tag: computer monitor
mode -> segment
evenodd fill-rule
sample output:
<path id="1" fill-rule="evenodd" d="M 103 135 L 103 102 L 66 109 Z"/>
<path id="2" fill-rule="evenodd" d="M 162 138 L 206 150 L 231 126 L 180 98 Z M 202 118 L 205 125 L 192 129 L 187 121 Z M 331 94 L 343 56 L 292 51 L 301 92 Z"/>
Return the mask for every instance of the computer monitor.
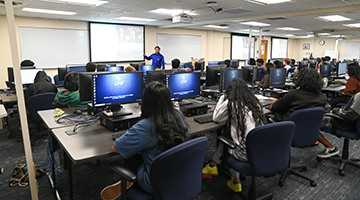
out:
<path id="1" fill-rule="evenodd" d="M 112 67 L 105 67 L 105 71 L 111 71 L 112 72 L 119 71 L 123 72 L 124 70 L 124 66 L 114 66 Z"/>
<path id="2" fill-rule="evenodd" d="M 116 72 L 117 73 L 101 74 L 93 74 L 92 77 L 93 92 L 92 97 L 93 104 L 96 108 L 96 106 L 101 106 L 126 103 L 137 102 L 141 101 L 142 92 L 143 88 L 143 73 L 141 72 L 126 73 Z"/>
<path id="3" fill-rule="evenodd" d="M 142 71 L 144 76 L 148 75 L 147 74 L 146 72 L 151 70 L 155 70 L 155 66 L 151 65 L 144 65 L 140 67 L 140 71 Z"/>
<path id="4" fill-rule="evenodd" d="M 308 61 L 304 60 L 302 61 L 300 61 L 298 67 L 298 71 L 299 71 L 304 68 L 308 67 Z"/>
<path id="5" fill-rule="evenodd" d="M 208 62 L 208 66 L 211 66 L 218 65 L 220 64 L 216 61 L 212 62 Z"/>
<path id="6" fill-rule="evenodd" d="M 229 69 L 223 68 L 221 71 L 220 82 L 219 87 L 219 91 L 221 92 L 225 92 L 227 86 L 232 80 L 237 78 L 242 79 L 243 79 L 243 70 L 241 69 Z"/>
<path id="7" fill-rule="evenodd" d="M 59 67 L 58 70 L 58 80 L 60 81 L 64 81 L 65 76 L 67 73 L 67 68 L 65 67 Z"/>
<path id="8" fill-rule="evenodd" d="M 84 66 L 67 66 L 67 72 L 87 72 L 86 67 Z"/>
<path id="9" fill-rule="evenodd" d="M 204 71 L 205 66 L 205 62 L 203 61 L 199 62 L 201 61 L 195 63 L 195 70 L 199 70 Z"/>
<path id="10" fill-rule="evenodd" d="M 239 60 L 231 60 L 231 65 L 229 65 L 233 68 L 238 68 L 239 66 Z"/>
<path id="11" fill-rule="evenodd" d="M 154 81 L 156 81 L 160 82 L 164 84 L 166 84 L 166 74 L 165 70 L 150 70 L 152 71 L 147 71 L 147 75 L 146 82 L 148 84 Z"/>
<path id="12" fill-rule="evenodd" d="M 338 63 L 337 68 L 337 76 L 345 75 L 346 74 L 347 64 L 346 62 L 342 63 Z"/>
<path id="13" fill-rule="evenodd" d="M 317 61 L 315 60 L 309 60 L 309 68 L 316 69 L 317 65 Z"/>
<path id="14" fill-rule="evenodd" d="M 43 71 L 43 69 L 22 69 L 20 70 L 22 82 L 23 85 L 29 84 L 33 84 L 34 82 L 34 78 L 35 80 L 36 75 L 39 71 Z"/>
<path id="15" fill-rule="evenodd" d="M 257 77 L 257 73 L 258 69 L 257 66 L 251 65 L 249 66 L 244 66 L 242 67 L 243 71 L 243 80 L 247 83 L 251 85 L 255 85 Z"/>
<path id="16" fill-rule="evenodd" d="M 210 66 L 206 66 L 206 84 L 204 85 L 209 86 L 218 85 L 220 81 L 220 72 L 221 68 L 225 68 L 227 66 L 223 65 L 214 65 Z"/>
<path id="17" fill-rule="evenodd" d="M 145 65 L 145 62 L 141 62 L 139 63 L 130 63 L 130 67 L 131 66 L 135 68 L 135 70 L 139 71 L 140 67 L 141 66 Z"/>
<path id="18" fill-rule="evenodd" d="M 8 67 L 7 69 L 8 77 L 8 82 L 15 82 L 14 78 L 14 74 L 13 69 L 12 67 Z"/>
<path id="19" fill-rule="evenodd" d="M 97 65 L 97 70 L 98 72 L 105 71 L 106 71 L 106 67 L 116 67 L 116 63 L 96 63 Z"/>
<path id="20" fill-rule="evenodd" d="M 79 73 L 79 87 L 80 101 L 88 101 L 92 100 L 92 92 L 93 94 L 92 85 L 92 75 L 96 73 L 94 72 L 83 72 Z"/>
<path id="21" fill-rule="evenodd" d="M 200 73 L 198 72 L 193 72 L 191 73 L 187 73 L 167 74 L 166 77 L 166 84 L 170 92 L 171 98 L 173 100 L 178 100 L 188 98 L 193 98 L 199 96 L 200 96 Z"/>
<path id="22" fill-rule="evenodd" d="M 286 69 L 284 68 L 273 68 L 272 70 L 271 68 L 269 79 L 269 88 L 280 87 L 284 87 L 285 85 Z"/>
<path id="23" fill-rule="evenodd" d="M 321 65 L 320 68 L 320 73 L 321 77 L 329 77 L 331 73 L 331 65 L 327 64 L 323 64 L 325 65 Z"/>

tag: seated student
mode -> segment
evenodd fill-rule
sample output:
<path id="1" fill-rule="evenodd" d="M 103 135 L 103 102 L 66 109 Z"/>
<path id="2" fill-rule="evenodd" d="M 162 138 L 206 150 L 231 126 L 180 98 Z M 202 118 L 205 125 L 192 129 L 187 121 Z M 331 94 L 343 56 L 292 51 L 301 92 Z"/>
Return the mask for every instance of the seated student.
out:
<path id="1" fill-rule="evenodd" d="M 248 133 L 254 128 L 265 124 L 266 120 L 262 110 L 262 106 L 243 80 L 238 79 L 234 79 L 228 84 L 225 95 L 221 96 L 215 108 L 213 115 L 213 119 L 215 122 L 219 122 L 227 120 L 227 125 L 226 130 L 230 130 L 226 134 L 233 139 L 237 146 L 237 148 L 233 150 L 229 150 L 229 153 L 236 159 L 243 161 L 247 161 L 246 148 L 246 142 L 245 140 Z M 210 178 L 218 175 L 217 165 L 221 163 L 220 157 L 223 155 L 224 145 L 220 142 L 213 157 L 213 161 L 203 168 L 203 178 Z M 234 192 L 241 192 L 240 176 L 237 171 L 230 169 L 230 172 L 233 178 L 226 183 Z"/>
<path id="2" fill-rule="evenodd" d="M 180 64 L 180 60 L 176 58 L 172 60 L 172 68 L 174 71 L 187 72 L 192 72 L 192 69 L 188 67 L 185 67 L 187 68 L 181 66 Z"/>
<path id="3" fill-rule="evenodd" d="M 253 58 L 251 58 L 249 59 L 247 64 L 250 65 L 256 65 L 255 59 Z"/>
<path id="4" fill-rule="evenodd" d="M 321 65 L 329 63 L 329 62 L 331 58 L 328 56 L 324 57 L 323 58 L 322 56 L 321 61 L 316 68 L 316 70 L 319 70 Z"/>
<path id="5" fill-rule="evenodd" d="M 34 83 L 28 87 L 28 88 L 25 95 L 25 99 L 26 101 L 32 96 L 38 94 L 51 92 L 53 93 L 57 93 L 57 89 L 55 85 L 51 83 L 45 71 L 38 71 L 34 79 Z"/>
<path id="6" fill-rule="evenodd" d="M 97 64 L 93 62 L 88 62 L 86 65 L 86 71 L 89 72 L 96 72 L 97 68 Z"/>
<path id="7" fill-rule="evenodd" d="M 347 121 L 339 121 L 338 126 L 340 129 L 345 130 L 356 130 L 356 122 L 360 115 L 360 93 L 357 93 L 349 100 L 347 104 L 340 108 L 334 108 L 331 112 L 345 119 Z M 318 141 L 324 145 L 325 149 L 317 154 L 318 157 L 323 158 L 327 158 L 339 154 L 339 152 L 338 148 L 334 146 L 333 146 L 320 132 Z M 331 127 L 327 127 L 325 128 L 331 129 Z M 332 125 L 331 121 L 330 124 Z"/>
<path id="8" fill-rule="evenodd" d="M 283 64 L 285 65 L 284 68 L 286 69 L 286 73 L 291 67 L 290 65 L 291 63 L 291 59 L 287 58 L 284 58 Z"/>
<path id="9" fill-rule="evenodd" d="M 86 105 L 92 101 L 88 101 L 82 102 L 80 100 L 80 95 L 78 90 L 79 88 L 79 74 L 76 72 L 71 72 L 67 74 L 66 75 L 64 79 L 63 85 L 66 90 L 58 92 L 54 100 L 55 103 L 68 106 L 71 107 L 83 107 L 88 106 Z"/>
<path id="10" fill-rule="evenodd" d="M 349 64 L 346 70 L 346 72 L 350 77 L 347 82 L 346 85 L 345 89 L 342 91 L 342 95 L 331 99 L 329 103 L 333 109 L 339 103 L 347 103 L 348 101 L 351 97 L 351 95 L 353 95 L 360 92 L 360 67 L 358 64 L 354 63 L 350 64 Z"/>
<path id="11" fill-rule="evenodd" d="M 120 156 L 125 165 L 137 175 L 137 181 L 141 188 L 149 193 L 153 193 L 153 191 L 149 178 L 150 167 L 154 159 L 161 153 L 189 139 L 188 134 L 189 129 L 186 120 L 180 112 L 174 108 L 169 91 L 165 85 L 159 82 L 151 82 L 145 89 L 142 96 L 141 113 L 141 120 L 130 128 L 126 133 L 115 141 L 112 147 L 112 152 L 120 154 Z M 103 189 L 100 196 L 104 199 L 116 199 L 121 193 L 121 184 L 125 183 L 118 182 Z M 126 185 L 131 187 L 131 182 Z"/>
<path id="12" fill-rule="evenodd" d="M 257 81 L 260 81 L 264 75 L 265 71 L 264 60 L 262 59 L 257 59 L 256 62 L 257 67 L 258 65 Z"/>
<path id="13" fill-rule="evenodd" d="M 284 121 L 288 119 L 289 115 L 293 112 L 297 110 L 308 108 L 319 107 L 324 107 L 327 100 L 327 97 L 321 92 L 323 84 L 320 74 L 314 69 L 308 68 L 303 68 L 298 74 L 295 79 L 294 82 L 297 89 L 289 92 L 282 98 L 278 100 L 270 106 L 270 110 L 275 114 L 275 121 Z"/>
<path id="14" fill-rule="evenodd" d="M 224 61 L 224 62 L 226 66 L 226 68 L 231 68 L 231 61 L 227 59 L 227 60 Z"/>
<path id="15" fill-rule="evenodd" d="M 23 60 L 20 65 L 22 69 L 23 68 L 35 68 L 35 63 L 32 61 L 28 59 L 24 60 Z"/>
<path id="16" fill-rule="evenodd" d="M 265 66 L 265 73 L 261 80 L 262 81 L 257 82 L 257 85 L 261 85 L 264 88 L 268 88 L 269 86 L 269 84 L 270 72 L 273 66 L 271 63 L 267 63 Z"/>
<path id="17" fill-rule="evenodd" d="M 277 60 L 276 60 L 273 62 L 274 68 L 280 68 L 279 63 L 281 62 Z"/>
<path id="18" fill-rule="evenodd" d="M 123 70 L 127 73 L 131 72 L 135 72 L 136 70 L 134 67 L 130 66 L 127 67 Z"/>

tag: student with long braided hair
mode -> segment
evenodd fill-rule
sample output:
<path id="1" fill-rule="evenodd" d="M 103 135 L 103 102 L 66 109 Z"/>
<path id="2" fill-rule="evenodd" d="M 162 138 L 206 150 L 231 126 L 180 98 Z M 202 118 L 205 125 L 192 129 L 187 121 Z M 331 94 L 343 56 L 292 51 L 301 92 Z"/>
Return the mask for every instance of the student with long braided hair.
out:
<path id="1" fill-rule="evenodd" d="M 263 113 L 261 104 L 251 91 L 243 80 L 238 79 L 234 79 L 228 84 L 225 95 L 221 96 L 217 104 L 213 114 L 213 120 L 216 122 L 226 121 L 226 130 L 224 134 L 229 135 L 237 145 L 237 148 L 229 150 L 230 155 L 234 157 L 236 160 L 247 161 L 246 148 L 246 135 L 255 127 L 263 125 L 266 123 L 266 119 Z M 206 166 L 203 170 L 203 178 L 210 178 L 218 175 L 217 165 L 221 163 L 220 157 L 223 155 L 224 146 L 220 142 L 213 157 L 213 161 Z M 234 170 L 229 169 L 233 179 L 228 181 L 227 185 L 235 192 L 241 192 L 240 174 Z"/>

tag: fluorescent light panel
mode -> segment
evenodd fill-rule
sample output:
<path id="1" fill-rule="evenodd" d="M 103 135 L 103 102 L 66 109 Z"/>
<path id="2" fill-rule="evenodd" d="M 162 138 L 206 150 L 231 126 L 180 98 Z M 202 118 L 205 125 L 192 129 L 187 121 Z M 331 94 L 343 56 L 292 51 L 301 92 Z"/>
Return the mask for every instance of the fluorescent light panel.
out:
<path id="1" fill-rule="evenodd" d="M 296 35 L 290 34 L 287 34 L 283 36 L 287 37 L 294 37 Z"/>
<path id="2" fill-rule="evenodd" d="M 188 10 L 172 9 L 168 9 L 161 8 L 157 9 L 149 11 L 148 12 L 156 14 L 167 15 L 176 16 L 182 14 L 180 13 L 185 13 L 191 15 L 198 15 L 198 14 L 191 12 L 193 11 Z"/>
<path id="3" fill-rule="evenodd" d="M 276 28 L 280 30 L 291 31 L 298 31 L 301 29 L 289 27 L 283 27 L 281 28 Z"/>
<path id="4" fill-rule="evenodd" d="M 92 6 L 98 6 L 103 4 L 108 3 L 108 1 L 94 0 L 41 0 L 44 1 L 58 3 L 72 4 L 75 5 Z"/>
<path id="5" fill-rule="evenodd" d="M 330 35 L 330 33 L 318 33 L 319 36 L 325 36 Z"/>
<path id="6" fill-rule="evenodd" d="M 33 8 L 28 8 L 26 7 L 22 9 L 22 11 L 31 12 L 42 13 L 49 14 L 66 15 L 74 15 L 77 13 L 75 12 L 64 11 L 54 10 L 41 9 Z"/>
<path id="7" fill-rule="evenodd" d="M 353 24 L 345 24 L 343 25 L 349 27 L 354 28 L 360 28 L 360 23 L 355 23 Z"/>
<path id="8" fill-rule="evenodd" d="M 294 0 L 244 0 L 248 2 L 264 5 L 273 4 L 275 4 L 288 2 L 292 2 Z"/>
<path id="9" fill-rule="evenodd" d="M 116 20 L 129 21 L 133 21 L 148 22 L 152 22 L 157 20 L 153 19 L 144 18 L 128 17 L 118 17 L 120 18 L 116 18 Z"/>
<path id="10" fill-rule="evenodd" d="M 213 25 L 207 25 L 203 27 L 209 28 L 213 28 L 224 29 L 229 28 L 227 26 L 223 26 Z"/>
<path id="11" fill-rule="evenodd" d="M 252 26 L 272 26 L 269 24 L 263 23 L 252 21 L 248 22 L 246 22 L 240 23 L 240 24 Z"/>
<path id="12" fill-rule="evenodd" d="M 242 30 L 238 31 L 240 32 L 250 32 L 250 30 L 250 29 L 244 29 Z M 253 29 L 251 31 L 254 32 L 259 32 L 259 30 Z"/>
<path id="13" fill-rule="evenodd" d="M 339 15 L 329 15 L 327 16 L 318 16 L 317 18 L 321 20 L 332 22 L 343 21 L 348 21 L 352 19 Z"/>

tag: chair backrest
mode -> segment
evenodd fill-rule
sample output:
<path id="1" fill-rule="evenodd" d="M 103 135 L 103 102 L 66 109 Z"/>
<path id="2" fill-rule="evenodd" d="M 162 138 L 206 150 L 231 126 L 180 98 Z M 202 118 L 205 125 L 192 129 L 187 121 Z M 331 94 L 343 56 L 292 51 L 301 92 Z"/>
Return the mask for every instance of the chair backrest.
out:
<path id="1" fill-rule="evenodd" d="M 59 75 L 55 75 L 54 77 L 54 81 L 55 85 L 62 85 L 63 83 L 63 81 L 59 81 L 58 76 Z"/>
<path id="2" fill-rule="evenodd" d="M 294 132 L 295 126 L 294 122 L 287 121 L 283 122 L 279 122 L 265 125 L 261 126 L 255 128 L 249 132 L 246 138 L 246 150 L 249 163 L 254 172 L 254 175 L 259 176 L 268 176 L 280 173 L 287 169 L 289 161 L 292 140 Z"/>
<path id="3" fill-rule="evenodd" d="M 50 76 L 49 75 L 48 78 L 51 84 L 52 80 Z"/>
<path id="4" fill-rule="evenodd" d="M 29 112 L 32 121 L 38 122 L 41 121 L 40 117 L 38 116 L 37 111 L 42 110 L 53 109 L 53 105 L 52 104 L 56 95 L 56 93 L 42 93 L 40 94 L 34 95 L 29 98 L 26 103 L 27 105 L 27 109 Z"/>
<path id="5" fill-rule="evenodd" d="M 174 147 L 160 154 L 153 162 L 150 168 L 150 180 L 152 185 L 155 198 L 159 200 L 169 200 L 167 199 L 176 200 L 193 199 L 201 192 L 202 178 L 202 171 L 204 159 L 206 152 L 208 141 L 207 137 L 200 137 L 185 142 Z"/>
<path id="6" fill-rule="evenodd" d="M 301 147 L 305 147 L 311 145 L 313 145 L 318 139 L 322 121 L 325 112 L 324 108 L 320 107 L 316 107 L 314 108 L 310 108 L 298 110 L 294 112 L 289 116 L 288 121 L 292 121 L 294 122 L 296 126 L 293 139 L 292 142 L 292 146 Z"/>

